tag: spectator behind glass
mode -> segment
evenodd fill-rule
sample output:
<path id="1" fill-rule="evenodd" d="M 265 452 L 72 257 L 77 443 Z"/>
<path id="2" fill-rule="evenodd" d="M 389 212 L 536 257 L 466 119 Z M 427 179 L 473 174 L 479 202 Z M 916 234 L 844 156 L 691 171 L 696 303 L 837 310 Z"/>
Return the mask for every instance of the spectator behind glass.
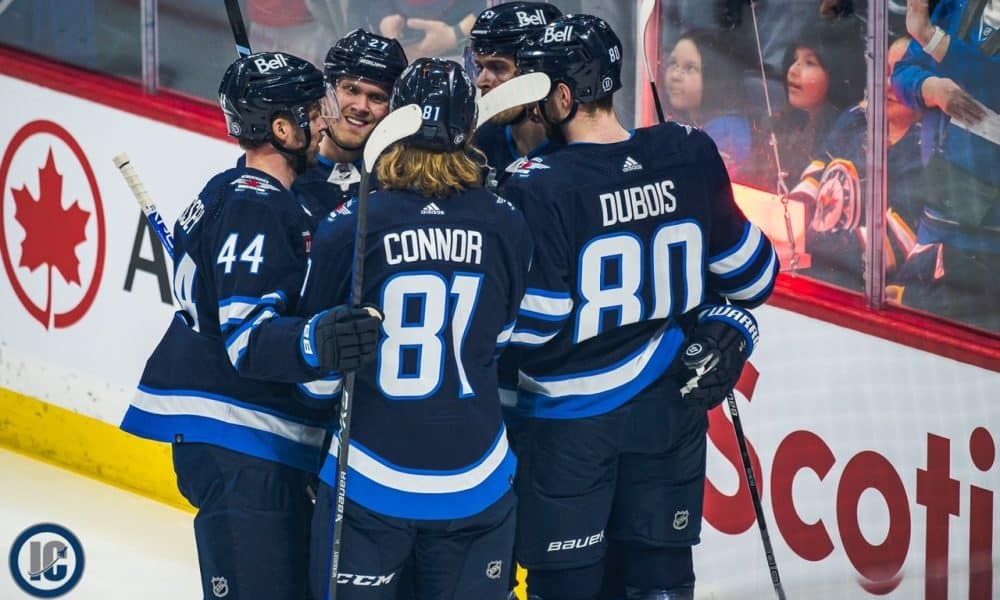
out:
<path id="1" fill-rule="evenodd" d="M 316 20 L 311 12 L 306 0 L 247 0 L 247 16 L 249 24 L 248 37 L 253 51 L 278 50 L 299 56 L 320 67 L 331 39 L 336 39 L 339 35 L 329 27 Z"/>
<path id="2" fill-rule="evenodd" d="M 487 6 L 485 0 L 385 0 L 366 3 L 367 7 L 359 10 L 359 18 L 367 19 L 370 28 L 384 36 L 399 39 L 407 55 L 414 58 L 423 57 L 443 57 L 459 60 L 465 41 L 479 12 Z"/>
<path id="3" fill-rule="evenodd" d="M 1000 293 L 1000 167 L 1000 138 L 994 133 L 971 133 L 968 126 L 983 125 L 987 117 L 995 133 L 1000 108 L 1000 33 L 1000 0 L 941 0 L 931 17 L 926 0 L 908 0 L 907 27 L 914 40 L 893 73 L 892 84 L 903 103 L 926 110 L 922 134 L 922 142 L 927 198 L 918 231 L 918 246 L 911 253 L 900 277 L 905 286 L 902 303 L 993 331 L 1000 331 L 1000 310 L 996 301 Z"/>
<path id="4" fill-rule="evenodd" d="M 866 158 L 867 130 L 866 101 L 862 101 L 840 116 L 826 140 L 822 154 L 808 166 L 790 195 L 792 199 L 803 200 L 813 213 L 806 233 L 808 247 L 812 256 L 812 265 L 806 274 L 826 282 L 856 291 L 864 290 L 864 257 L 868 236 L 868 224 L 861 218 L 865 205 L 863 181 L 868 177 Z M 923 168 L 920 158 L 920 112 L 901 103 L 890 88 L 886 100 L 889 145 L 887 159 L 889 208 L 886 217 L 887 226 L 885 252 L 887 275 L 889 280 L 915 244 L 915 228 L 924 197 L 921 180 Z M 909 38 L 899 38 L 890 45 L 887 56 L 889 76 L 906 51 Z"/>
<path id="5" fill-rule="evenodd" d="M 773 126 L 777 140 L 782 169 L 785 175 L 801 173 L 812 158 L 820 156 L 823 142 L 841 112 L 862 99 L 866 81 L 863 42 L 856 19 L 823 22 L 815 12 L 811 25 L 802 37 L 787 48 L 784 58 L 785 87 L 788 105 L 785 110 L 775 115 Z M 773 187 L 777 171 L 770 148 L 757 153 L 749 181 L 766 189 Z"/>
<path id="6" fill-rule="evenodd" d="M 734 44 L 738 39 L 726 32 L 696 29 L 683 34 L 670 51 L 663 74 L 666 108 L 671 120 L 693 124 L 705 130 L 715 142 L 725 162 L 731 179 L 739 180 L 742 169 L 750 158 L 754 130 L 750 120 L 745 115 L 745 90 L 742 77 L 744 66 L 737 63 L 736 58 L 743 55 Z"/>

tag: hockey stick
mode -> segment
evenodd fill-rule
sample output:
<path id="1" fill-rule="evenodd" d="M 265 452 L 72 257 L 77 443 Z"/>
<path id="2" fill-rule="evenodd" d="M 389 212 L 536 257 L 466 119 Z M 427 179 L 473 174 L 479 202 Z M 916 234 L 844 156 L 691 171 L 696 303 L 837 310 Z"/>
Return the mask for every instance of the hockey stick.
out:
<path id="1" fill-rule="evenodd" d="M 639 21 L 641 25 L 644 63 L 646 68 L 649 84 L 654 102 L 659 122 L 661 124 L 665 122 L 665 117 L 655 82 L 655 78 L 648 55 L 647 40 L 647 34 L 649 23 L 655 4 L 655 0 L 642 0 L 639 12 Z"/>
<path id="2" fill-rule="evenodd" d="M 126 153 L 113 157 L 113 162 L 121 173 L 141 208 L 147 220 L 169 254 L 173 259 L 174 244 L 171 232 L 167 227 L 158 210 Z"/>
<path id="3" fill-rule="evenodd" d="M 228 18 L 233 34 L 237 51 L 240 57 L 245 57 L 251 55 L 251 49 L 247 33 L 242 16 L 240 7 L 239 0 L 224 0 Z"/>
<path id="4" fill-rule="evenodd" d="M 781 583 L 780 577 L 766 523 L 761 500 L 746 441 L 734 393 L 730 391 L 726 398 L 734 429 L 740 450 L 742 460 L 752 500 L 770 574 L 771 580 L 778 600 L 785 600 L 786 596 Z"/>
<path id="5" fill-rule="evenodd" d="M 377 125 L 368 138 L 363 151 L 363 164 L 357 211 L 358 218 L 355 236 L 355 248 L 350 305 L 357 306 L 361 304 L 363 289 L 363 274 L 367 227 L 367 213 L 370 190 L 370 175 L 378 158 L 390 145 L 418 131 L 422 124 L 422 110 L 417 104 L 410 104 L 392 111 Z M 346 374 L 340 408 L 339 420 L 340 432 L 334 441 L 337 445 L 337 489 L 332 540 L 332 554 L 330 570 L 329 600 L 336 600 L 347 480 L 355 372 Z"/>
<path id="6" fill-rule="evenodd" d="M 482 95 L 477 102 L 478 112 L 476 127 L 477 129 L 499 113 L 512 108 L 540 100 L 548 94 L 551 88 L 550 78 L 544 73 L 536 72 L 515 77 L 501 84 L 487 94 Z"/>

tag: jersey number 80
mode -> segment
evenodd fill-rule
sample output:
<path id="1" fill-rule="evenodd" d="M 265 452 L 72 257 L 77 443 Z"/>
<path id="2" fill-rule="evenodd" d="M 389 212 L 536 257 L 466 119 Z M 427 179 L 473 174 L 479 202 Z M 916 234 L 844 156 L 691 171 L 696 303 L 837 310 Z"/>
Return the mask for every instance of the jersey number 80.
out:
<path id="1" fill-rule="evenodd" d="M 703 235 L 700 227 L 691 220 L 664 224 L 653 233 L 647 256 L 641 238 L 631 233 L 617 233 L 595 238 L 589 241 L 580 252 L 579 294 L 581 301 L 578 310 L 574 341 L 578 343 L 601 333 L 605 313 L 610 312 L 616 316 L 619 327 L 643 320 L 666 318 L 684 313 L 697 307 L 702 299 L 704 286 L 703 267 Z M 650 268 L 653 306 L 651 311 L 644 306 L 644 278 L 647 263 Z M 671 260 L 678 252 L 680 256 L 679 265 L 683 273 L 673 274 Z M 674 290 L 671 284 L 680 277 L 684 289 Z M 683 295 L 683 303 L 675 301 L 677 295 Z"/>

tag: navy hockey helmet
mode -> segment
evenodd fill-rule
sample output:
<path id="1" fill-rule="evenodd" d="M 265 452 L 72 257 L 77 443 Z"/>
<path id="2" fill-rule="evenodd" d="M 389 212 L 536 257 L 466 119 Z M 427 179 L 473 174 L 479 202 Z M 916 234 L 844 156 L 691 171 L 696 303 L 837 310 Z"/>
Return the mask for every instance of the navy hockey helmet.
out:
<path id="1" fill-rule="evenodd" d="M 472 51 L 480 55 L 502 55 L 515 57 L 526 36 L 531 33 L 544 27 L 563 14 L 555 5 L 544 2 L 513 1 L 501 4 L 485 10 L 479 14 L 469 34 Z"/>
<path id="2" fill-rule="evenodd" d="M 325 87 L 322 73 L 308 61 L 284 52 L 260 52 L 239 59 L 230 65 L 223 77 L 219 89 L 219 101 L 226 119 L 229 134 L 239 140 L 257 142 L 272 141 L 272 121 L 279 116 L 289 116 L 310 137 L 310 106 L 324 97 Z"/>
<path id="3" fill-rule="evenodd" d="M 423 111 L 423 124 L 418 132 L 407 138 L 407 142 L 415 147 L 438 151 L 454 151 L 465 147 L 477 120 L 476 88 L 464 69 L 454 61 L 438 58 L 421 58 L 412 63 L 402 74 L 394 87 L 391 102 L 392 110 L 411 103 L 421 106 Z"/>
<path id="4" fill-rule="evenodd" d="M 408 61 L 403 48 L 397 40 L 365 31 L 359 28 L 351 32 L 339 40 L 329 50 L 324 61 L 324 71 L 329 83 L 334 84 L 339 77 L 346 75 L 363 78 L 390 89 L 407 65 Z"/>
<path id="5" fill-rule="evenodd" d="M 517 54 L 518 67 L 522 73 L 545 72 L 554 83 L 562 82 L 571 89 L 576 103 L 589 103 L 610 95 L 621 88 L 622 45 L 620 39 L 603 19 L 590 15 L 565 15 L 528 37 Z"/>

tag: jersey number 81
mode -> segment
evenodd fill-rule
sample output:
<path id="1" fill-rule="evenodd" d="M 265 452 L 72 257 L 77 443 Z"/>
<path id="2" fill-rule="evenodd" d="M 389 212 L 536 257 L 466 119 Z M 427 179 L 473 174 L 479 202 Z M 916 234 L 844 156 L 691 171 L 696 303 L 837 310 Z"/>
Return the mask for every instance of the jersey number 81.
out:
<path id="1" fill-rule="evenodd" d="M 385 283 L 382 290 L 381 303 L 386 318 L 382 325 L 385 336 L 380 344 L 378 360 L 378 383 L 385 397 L 396 400 L 421 400 L 432 396 L 442 385 L 445 367 L 445 327 L 450 321 L 450 339 L 459 381 L 459 398 L 475 395 L 462 364 L 462 347 L 476 309 L 483 276 L 479 274 L 455 274 L 450 283 L 440 273 L 430 272 L 397 274 Z"/>

